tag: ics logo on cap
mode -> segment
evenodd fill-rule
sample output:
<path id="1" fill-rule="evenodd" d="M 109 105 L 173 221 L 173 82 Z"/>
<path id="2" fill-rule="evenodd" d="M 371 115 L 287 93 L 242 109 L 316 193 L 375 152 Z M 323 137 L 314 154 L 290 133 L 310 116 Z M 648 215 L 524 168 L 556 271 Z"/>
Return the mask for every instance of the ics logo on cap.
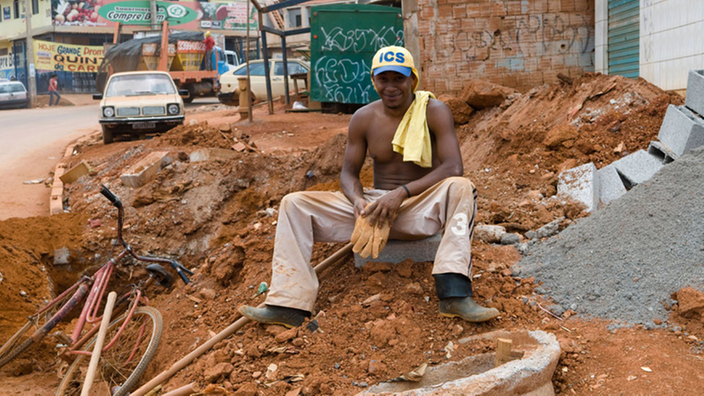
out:
<path id="1" fill-rule="evenodd" d="M 391 52 L 381 53 L 379 56 L 379 63 L 386 62 L 394 62 L 402 64 L 405 63 L 405 56 L 403 53 L 399 52 L 395 53 L 390 51 Z"/>
<path id="2" fill-rule="evenodd" d="M 372 59 L 372 71 L 371 75 L 374 76 L 387 71 L 391 71 L 400 73 L 408 77 L 412 75 L 415 77 L 414 92 L 417 87 L 419 81 L 419 77 L 414 65 L 414 61 L 412 56 L 408 50 L 402 47 L 394 46 L 387 46 L 378 50 Z"/>

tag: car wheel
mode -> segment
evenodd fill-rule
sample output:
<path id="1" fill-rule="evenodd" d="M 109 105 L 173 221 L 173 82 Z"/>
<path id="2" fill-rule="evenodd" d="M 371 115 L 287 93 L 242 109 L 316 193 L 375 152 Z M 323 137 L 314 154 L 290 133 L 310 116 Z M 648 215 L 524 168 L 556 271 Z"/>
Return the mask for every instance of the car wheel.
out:
<path id="1" fill-rule="evenodd" d="M 221 103 L 228 106 L 232 106 L 235 107 L 239 105 L 239 94 L 233 92 L 228 95 L 219 95 L 218 98 Z"/>
<path id="2" fill-rule="evenodd" d="M 104 125 L 102 125 L 102 132 L 103 140 L 104 144 L 108 144 L 113 143 L 114 139 L 113 132 L 109 128 Z"/>
<path id="3" fill-rule="evenodd" d="M 189 94 L 187 97 L 183 98 L 182 99 L 184 103 L 192 103 L 195 98 L 195 96 L 193 92 L 189 89 Z"/>

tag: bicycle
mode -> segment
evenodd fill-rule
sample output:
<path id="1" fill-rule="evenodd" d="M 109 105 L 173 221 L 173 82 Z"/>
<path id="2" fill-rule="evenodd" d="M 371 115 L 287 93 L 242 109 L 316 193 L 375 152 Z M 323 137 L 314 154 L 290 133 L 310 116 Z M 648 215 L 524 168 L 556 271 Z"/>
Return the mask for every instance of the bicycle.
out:
<path id="1" fill-rule="evenodd" d="M 79 317 L 70 337 L 60 332 L 54 334 L 63 344 L 59 357 L 70 364 L 55 394 L 60 396 L 79 394 L 102 318 L 98 313 L 115 265 L 128 255 L 141 262 L 151 263 L 146 268 L 150 276 L 138 284 L 130 284 L 121 291 L 113 312 L 114 320 L 110 323 L 106 341 L 101 353 L 99 369 L 96 379 L 106 385 L 113 396 L 126 395 L 136 385 L 156 351 L 161 335 L 163 324 L 160 311 L 148 306 L 148 300 L 143 294 L 143 290 L 147 289 L 155 282 L 168 289 L 175 280 L 161 264 L 168 264 L 174 269 L 185 284 L 190 282 L 188 275 L 194 274 L 175 260 L 156 257 L 146 257 L 137 255 L 123 237 L 124 209 L 120 200 L 105 186 L 101 185 L 100 193 L 109 200 L 118 211 L 117 240 L 114 246 L 121 243 L 123 250 L 116 257 L 112 257 L 91 276 L 84 276 L 72 286 L 31 316 L 25 325 L 0 347 L 0 368 L 18 356 L 33 344 L 38 343 L 60 322 L 81 303 L 85 300 Z M 86 325 L 93 325 L 85 333 Z M 29 335 L 31 328 L 36 330 Z"/>

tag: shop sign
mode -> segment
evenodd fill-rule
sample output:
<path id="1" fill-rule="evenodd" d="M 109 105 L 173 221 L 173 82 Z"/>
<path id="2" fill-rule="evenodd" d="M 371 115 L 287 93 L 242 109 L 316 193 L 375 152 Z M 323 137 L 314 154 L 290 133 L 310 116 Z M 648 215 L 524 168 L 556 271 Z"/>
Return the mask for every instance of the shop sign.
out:
<path id="1" fill-rule="evenodd" d="M 104 56 L 104 51 L 102 46 L 93 46 L 75 45 L 34 40 L 35 66 L 37 70 L 48 71 L 62 71 L 84 73 L 97 73 Z"/>
<path id="2" fill-rule="evenodd" d="M 11 18 L 11 6 L 8 6 L 3 8 L 3 19 L 6 20 L 10 20 Z"/>
<path id="3" fill-rule="evenodd" d="M 217 3 L 194 1 L 181 1 L 175 2 L 157 1 L 157 17 L 158 23 L 168 19 L 170 26 L 176 26 L 180 29 L 192 30 L 203 29 L 246 30 L 248 22 L 251 29 L 258 29 L 256 9 L 252 8 L 248 19 L 246 10 L 247 4 L 245 0 L 236 0 L 229 3 Z M 53 25 L 66 26 L 113 27 L 119 22 L 126 25 L 139 25 L 146 26 L 151 24 L 151 14 L 149 1 L 143 0 L 120 1 L 116 0 L 52 0 Z"/>
<path id="4" fill-rule="evenodd" d="M 0 56 L 0 70 L 7 69 L 14 69 L 13 60 L 13 55 L 9 54 L 11 55 L 6 55 Z"/>
<path id="5" fill-rule="evenodd" d="M 126 25 L 147 25 L 151 24 L 151 18 L 150 3 L 147 1 L 123 1 L 105 5 L 99 9 L 98 14 L 101 17 L 112 22 L 119 22 Z M 197 18 L 197 12 L 178 3 L 171 3 L 156 1 L 157 13 L 157 21 L 160 22 L 167 20 L 171 26 L 181 25 L 192 21 Z"/>

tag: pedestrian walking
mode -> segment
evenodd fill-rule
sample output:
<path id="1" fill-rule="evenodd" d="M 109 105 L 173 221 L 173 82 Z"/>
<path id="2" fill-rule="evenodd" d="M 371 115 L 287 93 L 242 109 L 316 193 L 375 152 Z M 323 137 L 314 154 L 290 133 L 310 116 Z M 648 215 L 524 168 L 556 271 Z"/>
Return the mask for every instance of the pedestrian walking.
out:
<path id="1" fill-rule="evenodd" d="M 56 100 L 55 104 L 58 105 L 60 100 L 61 96 L 58 91 L 58 79 L 56 74 L 53 74 L 50 79 L 49 82 L 49 89 L 50 99 L 49 106 L 52 106 L 54 96 L 56 96 Z"/>

